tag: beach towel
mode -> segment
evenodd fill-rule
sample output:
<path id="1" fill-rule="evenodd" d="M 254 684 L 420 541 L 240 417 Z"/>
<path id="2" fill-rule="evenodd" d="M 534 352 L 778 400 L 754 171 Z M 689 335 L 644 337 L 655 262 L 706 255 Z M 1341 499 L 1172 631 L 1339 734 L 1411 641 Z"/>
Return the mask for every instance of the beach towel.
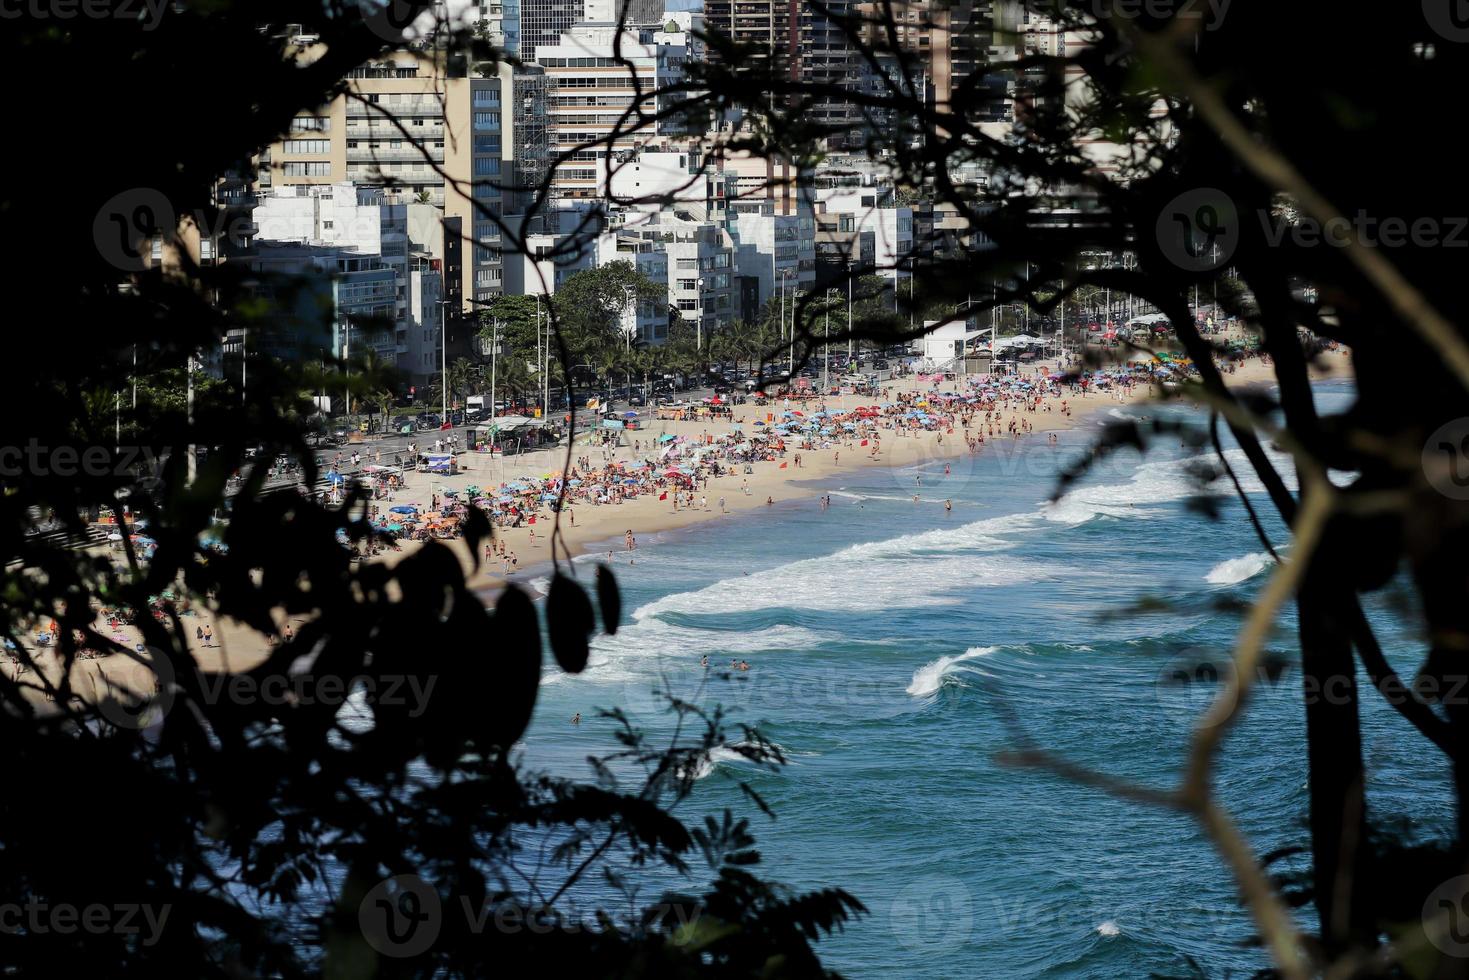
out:
<path id="1" fill-rule="evenodd" d="M 666 500 L 668 496 L 667 491 L 661 493 L 658 499 L 661 501 Z"/>
<path id="2" fill-rule="evenodd" d="M 869 444 L 869 440 L 865 439 L 862 439 L 860 445 L 862 446 L 866 446 Z"/>
<path id="3" fill-rule="evenodd" d="M 787 468 L 788 465 L 787 462 L 781 462 L 778 467 L 782 469 Z"/>

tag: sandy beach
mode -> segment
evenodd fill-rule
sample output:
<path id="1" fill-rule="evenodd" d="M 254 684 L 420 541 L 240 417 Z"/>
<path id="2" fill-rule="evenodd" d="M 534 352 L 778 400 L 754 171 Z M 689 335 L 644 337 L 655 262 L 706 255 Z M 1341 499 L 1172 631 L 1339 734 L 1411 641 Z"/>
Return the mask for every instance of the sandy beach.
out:
<path id="1" fill-rule="evenodd" d="M 611 551 L 614 565 L 624 566 L 636 559 L 624 542 L 628 531 L 638 540 L 705 521 L 723 519 L 773 505 L 815 498 L 843 475 L 878 469 L 896 470 L 971 454 L 965 431 L 957 428 L 908 434 L 884 433 L 876 455 L 853 438 L 841 438 L 826 448 L 789 448 L 782 461 L 756 463 L 750 473 L 737 472 L 713 478 L 692 495 L 695 505 L 675 509 L 672 502 L 650 494 L 599 507 L 577 502 L 563 515 L 555 555 L 559 559 L 592 551 Z M 1034 410 L 1006 410 L 978 453 L 1001 452 L 1049 432 L 1080 426 L 1098 413 L 1148 400 L 1158 389 L 1139 385 L 1129 390 L 1097 391 L 1042 399 Z M 461 471 L 451 476 L 411 473 L 386 506 L 412 504 L 427 509 L 433 495 L 477 486 L 494 486 L 523 477 L 540 478 L 566 467 L 566 446 L 505 458 L 470 452 L 461 455 Z M 489 603 L 507 581 L 525 583 L 548 572 L 553 557 L 550 512 L 544 507 L 534 525 L 495 529 L 496 536 L 518 561 L 512 570 L 500 557 L 476 567 L 462 539 L 448 542 L 458 554 L 471 587 Z M 193 602 L 183 616 L 188 642 L 202 670 L 226 672 L 246 670 L 262 661 L 270 649 L 260 634 Z M 782 409 L 774 402 L 771 407 L 735 406 L 731 421 L 649 421 L 646 428 L 625 431 L 617 448 L 590 447 L 591 433 L 577 433 L 572 458 L 590 455 L 595 466 L 609 459 L 630 461 L 649 454 L 651 444 L 667 434 L 695 439 L 729 432 L 734 425 L 749 426 Z M 72 686 L 79 696 L 93 704 L 108 690 L 151 691 L 152 675 L 131 657 L 110 656 L 78 661 L 72 666 Z M 1252 357 L 1225 378 L 1232 389 L 1273 382 L 1270 365 Z M 8 676 L 33 681 L 32 700 L 40 706 L 51 700 L 37 676 L 16 658 L 8 656 L 2 666 Z M 28 645 L 37 667 L 54 685 L 60 680 L 61 664 L 48 648 Z M 887 383 L 883 402 L 903 393 L 932 390 L 933 384 L 910 376 Z M 131 626 L 114 627 L 99 620 L 98 631 L 131 648 L 140 638 Z M 826 407 L 841 411 L 874 402 L 871 395 L 829 399 Z M 402 550 L 371 559 L 395 563 L 421 546 L 418 542 L 403 542 Z M 1326 356 L 1329 375 L 1348 371 L 1347 357 L 1341 352 Z M 1029 427 L 1029 433 L 1012 435 L 1007 430 L 1012 419 Z M 205 645 L 195 635 L 207 625 L 213 631 L 213 643 Z M 1025 372 L 1051 370 L 1049 365 L 1036 365 Z"/>

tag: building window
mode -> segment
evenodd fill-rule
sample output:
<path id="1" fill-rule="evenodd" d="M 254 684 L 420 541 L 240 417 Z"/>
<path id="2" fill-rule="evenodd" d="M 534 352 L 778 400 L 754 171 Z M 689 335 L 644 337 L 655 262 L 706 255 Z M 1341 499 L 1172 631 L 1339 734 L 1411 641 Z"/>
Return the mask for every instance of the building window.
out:
<path id="1" fill-rule="evenodd" d="M 310 140 L 285 140 L 283 146 L 283 151 L 287 154 L 325 154 L 330 152 L 330 140 L 320 139 L 312 139 Z"/>

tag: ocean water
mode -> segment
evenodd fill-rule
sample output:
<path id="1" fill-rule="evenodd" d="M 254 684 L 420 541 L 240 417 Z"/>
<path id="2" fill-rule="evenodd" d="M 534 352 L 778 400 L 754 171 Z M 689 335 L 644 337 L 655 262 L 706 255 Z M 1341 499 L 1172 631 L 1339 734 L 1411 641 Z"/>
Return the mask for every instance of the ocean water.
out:
<path id="1" fill-rule="evenodd" d="M 1046 504 L 1058 471 L 1098 432 L 1095 420 L 1048 443 L 1042 435 L 990 447 L 977 457 L 926 459 L 913 443 L 894 453 L 899 465 L 868 469 L 819 485 L 832 494 L 830 510 L 810 498 L 664 535 L 640 534 L 635 565 L 614 553 L 626 611 L 622 631 L 596 641 L 590 668 L 578 677 L 549 673 L 524 750 L 527 764 L 559 775 L 593 778 L 585 757 L 613 750 L 612 725 L 596 709 L 619 705 L 653 736 L 669 729 L 655 687 L 726 709 L 783 747 L 790 764 L 772 774 L 724 752 L 709 766 L 680 815 L 691 820 L 730 809 L 751 819 L 767 874 L 802 889 L 839 885 L 858 896 L 870 913 L 819 946 L 827 963 L 852 977 L 1104 977 L 1191 974 L 1190 959 L 1217 977 L 1266 967 L 1229 876 L 1194 823 L 1179 814 L 1115 798 L 1044 771 L 1003 767 L 995 755 L 1026 739 L 1078 765 L 1154 787 L 1171 786 L 1179 776 L 1190 725 L 1218 690 L 1201 663 L 1225 670 L 1239 614 L 1219 611 L 1222 600 L 1249 602 L 1272 566 L 1237 500 L 1221 495 L 1220 519 L 1212 523 L 1188 508 L 1190 451 L 1174 439 L 1116 457 L 1057 505 Z M 1305 842 L 1306 774 L 1293 618 L 1288 608 L 1269 646 L 1292 666 L 1277 682 L 1264 684 L 1226 743 L 1215 784 L 1258 853 Z M 1371 810 L 1430 835 L 1452 822 L 1447 774 L 1401 719 L 1369 691 L 1363 707 Z M 1412 673 L 1424 646 L 1412 628 L 1370 603 L 1369 612 L 1397 669 Z M 740 792 L 741 780 L 758 790 L 776 813 L 767 819 Z M 1324 408 L 1338 407 L 1352 395 L 1340 384 L 1316 392 Z M 707 653 L 716 668 L 747 659 L 748 673 L 704 672 L 699 657 Z M 1268 511 L 1260 486 L 1230 450 L 1246 489 Z M 1275 544 L 1288 543 L 1280 523 L 1266 518 Z M 1134 416 L 1186 410 L 1128 406 Z"/>

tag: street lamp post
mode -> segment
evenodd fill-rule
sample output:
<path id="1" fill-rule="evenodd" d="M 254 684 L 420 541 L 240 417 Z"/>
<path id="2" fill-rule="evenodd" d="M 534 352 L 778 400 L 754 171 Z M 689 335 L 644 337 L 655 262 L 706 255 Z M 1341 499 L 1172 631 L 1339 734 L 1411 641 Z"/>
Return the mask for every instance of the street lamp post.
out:
<path id="1" fill-rule="evenodd" d="M 780 318 L 779 335 L 782 340 L 789 339 L 791 347 L 788 365 L 788 380 L 793 366 L 794 335 L 794 297 L 792 297 L 792 313 L 789 338 L 787 338 L 786 315 L 786 285 L 792 272 L 788 268 L 780 271 Z"/>
<path id="2" fill-rule="evenodd" d="M 447 308 L 451 301 L 447 300 L 440 300 L 438 304 L 441 311 L 440 338 L 441 356 L 441 395 L 442 411 L 441 422 L 449 422 L 447 379 Z"/>
<path id="3" fill-rule="evenodd" d="M 829 391 L 829 363 L 830 359 L 829 344 L 829 333 L 831 298 L 832 291 L 829 287 L 826 291 L 824 334 L 823 394 Z"/>
<path id="4" fill-rule="evenodd" d="M 704 277 L 699 277 L 696 282 L 696 301 L 697 307 L 696 330 L 696 351 L 702 352 L 702 324 L 704 313 L 704 305 L 703 292 L 705 281 Z"/>
<path id="5" fill-rule="evenodd" d="M 848 367 L 849 371 L 853 353 L 853 339 L 852 335 L 853 323 L 853 265 L 849 258 L 847 265 L 849 287 L 848 292 Z"/>
<path id="6" fill-rule="evenodd" d="M 499 322 L 497 317 L 492 317 L 492 337 L 491 348 L 492 366 L 490 400 L 491 401 L 490 410 L 491 427 L 495 429 L 495 419 L 497 415 L 496 385 L 497 379 L 497 360 L 499 340 Z"/>

